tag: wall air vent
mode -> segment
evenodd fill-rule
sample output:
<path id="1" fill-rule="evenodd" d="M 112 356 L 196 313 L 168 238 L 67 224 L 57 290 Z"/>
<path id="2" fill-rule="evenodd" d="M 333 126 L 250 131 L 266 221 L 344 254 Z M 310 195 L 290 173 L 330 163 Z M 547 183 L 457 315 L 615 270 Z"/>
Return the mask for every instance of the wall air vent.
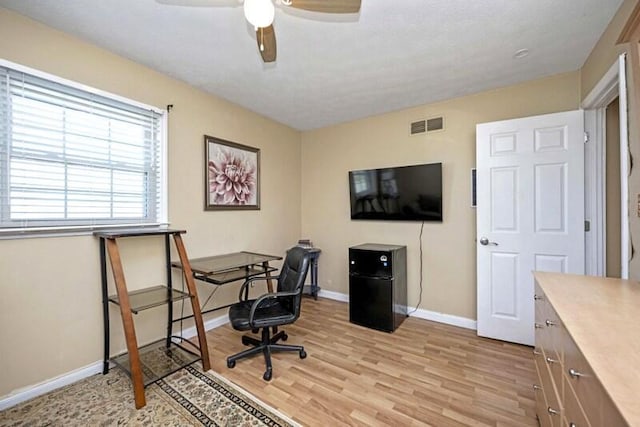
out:
<path id="1" fill-rule="evenodd" d="M 431 132 L 440 131 L 444 130 L 444 121 L 443 117 L 434 117 L 432 118 L 419 120 L 410 123 L 410 135 L 412 136 L 426 133 Z"/>
<path id="2" fill-rule="evenodd" d="M 428 119 L 427 118 L 426 124 L 427 132 L 430 132 L 444 130 L 444 122 L 443 117 L 436 117 Z"/>
<path id="3" fill-rule="evenodd" d="M 426 120 L 421 120 L 413 122 L 412 122 L 410 126 L 410 135 L 414 135 L 421 134 L 426 132 Z"/>

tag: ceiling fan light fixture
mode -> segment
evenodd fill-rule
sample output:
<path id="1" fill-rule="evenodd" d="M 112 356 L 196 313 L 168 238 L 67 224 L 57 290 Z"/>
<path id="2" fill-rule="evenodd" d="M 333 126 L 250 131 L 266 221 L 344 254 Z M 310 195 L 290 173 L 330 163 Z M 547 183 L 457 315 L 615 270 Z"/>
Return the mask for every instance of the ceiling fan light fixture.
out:
<path id="1" fill-rule="evenodd" d="M 269 26 L 273 23 L 275 12 L 275 8 L 272 0 L 244 0 L 244 13 L 247 20 L 250 23 L 256 28 L 264 28 Z"/>

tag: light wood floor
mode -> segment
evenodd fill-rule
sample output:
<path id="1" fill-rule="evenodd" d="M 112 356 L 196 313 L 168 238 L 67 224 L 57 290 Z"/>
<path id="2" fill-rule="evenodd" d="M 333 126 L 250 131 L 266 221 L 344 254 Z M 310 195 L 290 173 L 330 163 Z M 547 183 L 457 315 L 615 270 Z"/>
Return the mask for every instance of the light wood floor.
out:
<path id="1" fill-rule="evenodd" d="M 273 379 L 269 382 L 263 381 L 264 361 L 262 355 L 239 361 L 234 369 L 226 368 L 226 357 L 246 348 L 241 343 L 241 334 L 227 325 L 208 332 L 207 336 L 213 369 L 259 398 L 305 426 L 336 426 L 340 425 L 385 426 L 425 425 L 442 426 L 474 425 L 483 426 L 537 426 L 533 389 L 535 370 L 531 348 L 477 337 L 474 331 L 409 317 L 392 335 L 348 323 L 348 304 L 331 300 L 304 298 L 301 319 L 285 328 L 289 336 L 288 343 L 304 345 L 309 357 L 301 361 L 296 353 L 276 353 L 273 357 Z"/>

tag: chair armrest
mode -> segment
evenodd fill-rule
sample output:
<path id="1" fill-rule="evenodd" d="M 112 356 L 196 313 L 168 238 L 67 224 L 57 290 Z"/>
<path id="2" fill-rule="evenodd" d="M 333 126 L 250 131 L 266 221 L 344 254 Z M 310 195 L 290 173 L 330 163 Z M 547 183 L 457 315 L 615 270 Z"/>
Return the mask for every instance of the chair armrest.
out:
<path id="1" fill-rule="evenodd" d="M 239 293 L 239 301 L 246 301 L 248 298 L 248 287 L 249 285 L 253 286 L 253 282 L 259 280 L 278 280 L 279 276 L 255 276 L 247 279 L 241 286 Z M 245 294 L 243 299 L 243 293 Z"/>
<path id="2" fill-rule="evenodd" d="M 249 324 L 253 329 L 254 325 L 254 318 L 256 310 L 260 307 L 261 303 L 269 299 L 272 299 L 280 297 L 293 297 L 297 296 L 300 292 L 296 292 L 290 291 L 292 292 L 281 292 L 269 293 L 262 295 L 257 299 L 252 304 L 249 316 Z"/>

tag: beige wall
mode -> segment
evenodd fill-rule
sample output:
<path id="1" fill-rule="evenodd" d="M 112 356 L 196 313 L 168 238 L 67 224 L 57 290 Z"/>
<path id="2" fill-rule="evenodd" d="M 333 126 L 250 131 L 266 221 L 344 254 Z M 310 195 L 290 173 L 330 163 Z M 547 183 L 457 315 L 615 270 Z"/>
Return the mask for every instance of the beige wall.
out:
<path id="1" fill-rule="evenodd" d="M 625 0 L 614 16 L 606 29 L 585 62 L 581 70 L 581 99 L 585 98 L 593 88 L 609 69 L 617 60 L 619 55 L 625 51 L 625 46 L 616 46 L 616 42 L 629 16 L 638 2 L 638 0 Z"/>
<path id="2" fill-rule="evenodd" d="M 300 238 L 301 220 L 300 155 L 300 133 L 142 66 L 0 8 L 0 58 L 79 82 L 161 108 L 175 104 L 169 116 L 169 218 L 173 227 L 186 229 L 185 244 L 191 257 L 246 250 L 280 254 Z M 98 243 L 92 236 L 38 238 L 0 241 L 0 397 L 37 383 L 94 363 L 102 358 L 102 327 Z M 262 207 L 260 211 L 203 212 L 203 137 L 204 133 L 261 148 Z M 149 239 L 122 241 L 123 259 L 130 289 L 163 282 L 161 240 Z M 163 309 L 153 309 L 135 317 L 141 343 L 163 335 Z M 113 343 L 116 351 L 123 348 L 118 311 L 112 308 Z M 235 286 L 216 294 L 217 301 L 229 302 L 237 296 Z M 205 299 L 210 289 L 205 284 L 200 290 L 201 300 Z"/>
<path id="3" fill-rule="evenodd" d="M 629 17 L 638 3 L 638 0 L 625 0 L 589 56 L 581 71 L 581 88 L 582 100 L 586 97 L 597 83 L 616 60 L 621 53 L 628 52 L 629 44 L 616 45 L 616 43 Z M 627 71 L 629 122 L 629 148 L 630 156 L 634 159 L 640 158 L 640 106 L 637 98 L 632 95 L 637 92 L 636 88 L 640 83 L 638 76 L 631 72 L 631 66 L 628 62 Z M 637 199 L 640 194 L 640 169 L 636 166 L 630 171 L 628 180 L 629 188 L 628 194 L 630 203 L 627 207 L 629 211 L 629 230 L 632 242 L 640 242 L 640 218 L 637 213 L 636 208 Z M 640 280 L 640 257 L 636 255 L 631 258 L 629 265 L 629 277 L 636 280 Z M 630 247 L 630 253 L 638 252 L 637 244 L 634 252 Z M 629 54 L 626 61 L 630 60 Z"/>
<path id="4" fill-rule="evenodd" d="M 304 133 L 302 152 L 302 233 L 323 250 L 319 265 L 321 286 L 326 290 L 348 294 L 347 249 L 352 245 L 368 242 L 408 245 L 408 294 L 410 307 L 417 305 L 419 290 L 419 243 L 420 222 L 350 221 L 348 175 L 349 170 L 433 162 L 443 162 L 444 210 L 444 223 L 425 223 L 423 237 L 423 292 L 421 308 L 472 319 L 476 319 L 475 211 L 470 205 L 470 170 L 475 164 L 475 125 L 479 123 L 577 109 L 579 101 L 579 74 L 574 72 L 488 92 L 373 117 L 341 125 Z M 444 115 L 446 130 L 425 136 L 409 136 L 409 123 L 415 119 Z"/>

